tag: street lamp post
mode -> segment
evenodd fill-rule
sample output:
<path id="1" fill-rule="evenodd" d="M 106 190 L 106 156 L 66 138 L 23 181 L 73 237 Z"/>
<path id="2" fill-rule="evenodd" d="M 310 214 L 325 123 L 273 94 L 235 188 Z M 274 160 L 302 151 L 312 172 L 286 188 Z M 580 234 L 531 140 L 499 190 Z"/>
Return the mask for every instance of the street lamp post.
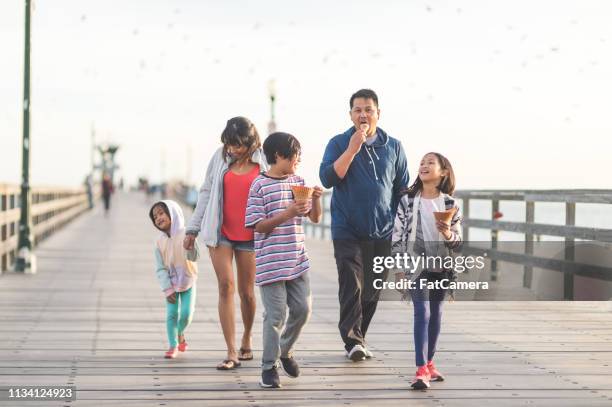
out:
<path id="1" fill-rule="evenodd" d="M 270 101 L 270 121 L 268 125 L 268 134 L 274 133 L 276 130 L 275 113 L 276 93 L 275 84 L 274 80 L 270 80 L 268 84 L 269 95 Z"/>
<path id="2" fill-rule="evenodd" d="M 29 182 L 30 164 L 30 109 L 31 105 L 30 96 L 30 34 L 31 0 L 25 0 L 25 29 L 24 66 L 23 121 L 22 164 L 22 175 L 20 205 L 20 215 L 17 254 L 15 265 L 15 271 L 32 273 L 36 272 L 35 257 L 32 253 L 33 239 L 32 235 L 31 202 L 31 194 Z"/>

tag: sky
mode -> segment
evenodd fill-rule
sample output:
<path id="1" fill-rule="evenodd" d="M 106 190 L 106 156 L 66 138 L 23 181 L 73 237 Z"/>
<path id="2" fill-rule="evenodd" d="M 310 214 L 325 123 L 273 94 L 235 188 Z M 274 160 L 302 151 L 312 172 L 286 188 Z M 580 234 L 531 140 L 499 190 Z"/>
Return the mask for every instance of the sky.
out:
<path id="1" fill-rule="evenodd" d="M 379 126 L 403 143 L 411 174 L 416 174 L 420 158 L 429 151 L 440 151 L 452 161 L 459 189 L 483 188 L 494 189 L 611 188 L 609 164 L 612 147 L 612 24 L 612 3 L 608 1 L 484 1 L 295 1 L 97 0 L 36 0 L 32 17 L 32 185 L 72 186 L 80 184 L 91 166 L 91 133 L 94 128 L 96 143 L 119 143 L 119 175 L 132 184 L 141 175 L 153 180 L 185 179 L 199 186 L 227 119 L 237 115 L 249 117 L 265 137 L 269 118 L 268 83 L 274 79 L 277 98 L 277 128 L 296 135 L 303 146 L 301 173 L 309 184 L 318 184 L 318 168 L 327 140 L 349 128 L 349 95 L 361 88 L 372 88 L 378 93 L 381 112 Z M 19 183 L 22 121 L 24 17 L 23 1 L 5 0 L 0 3 L 0 183 Z"/>

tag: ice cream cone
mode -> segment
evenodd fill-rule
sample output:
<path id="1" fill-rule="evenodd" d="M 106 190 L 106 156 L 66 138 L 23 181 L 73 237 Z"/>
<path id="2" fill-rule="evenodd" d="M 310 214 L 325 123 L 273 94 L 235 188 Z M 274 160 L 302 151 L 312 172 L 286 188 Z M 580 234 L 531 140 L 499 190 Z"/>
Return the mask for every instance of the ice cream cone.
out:
<path id="1" fill-rule="evenodd" d="M 435 211 L 433 212 L 434 216 L 437 221 L 441 221 L 447 224 L 450 224 L 453 217 L 456 211 L 456 208 L 451 208 L 451 209 L 444 211 L 438 212 L 440 211 Z"/>
<path id="2" fill-rule="evenodd" d="M 291 186 L 294 198 L 297 201 L 301 201 L 310 199 L 312 196 L 314 189 L 310 187 L 294 185 L 295 186 Z"/>

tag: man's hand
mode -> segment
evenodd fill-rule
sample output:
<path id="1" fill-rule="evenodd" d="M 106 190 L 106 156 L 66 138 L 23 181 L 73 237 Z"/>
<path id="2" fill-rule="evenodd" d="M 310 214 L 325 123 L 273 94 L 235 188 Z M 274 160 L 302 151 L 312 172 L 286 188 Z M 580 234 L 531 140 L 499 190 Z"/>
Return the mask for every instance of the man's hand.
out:
<path id="1" fill-rule="evenodd" d="M 355 155 L 360 151 L 362 144 L 366 141 L 367 133 L 367 126 L 363 126 L 355 132 L 351 137 L 347 150 L 352 154 Z"/>
<path id="2" fill-rule="evenodd" d="M 187 250 L 193 250 L 194 247 L 194 243 L 196 239 L 196 236 L 191 234 L 187 234 L 184 239 L 183 244 L 184 249 Z"/>
<path id="3" fill-rule="evenodd" d="M 176 302 L 176 293 L 174 292 L 168 296 L 167 295 L 167 299 L 168 303 L 173 304 L 177 303 Z"/>
<path id="4" fill-rule="evenodd" d="M 308 211 L 308 201 L 304 200 L 299 200 L 301 201 L 296 201 L 289 205 L 285 210 L 288 216 L 291 218 L 298 216 L 302 216 L 306 214 Z"/>

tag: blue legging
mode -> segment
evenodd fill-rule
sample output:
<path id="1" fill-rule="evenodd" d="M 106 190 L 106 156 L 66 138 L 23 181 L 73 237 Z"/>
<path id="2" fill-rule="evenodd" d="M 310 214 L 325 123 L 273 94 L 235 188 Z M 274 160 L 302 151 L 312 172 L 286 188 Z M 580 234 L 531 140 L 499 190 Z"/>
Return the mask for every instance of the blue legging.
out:
<path id="1" fill-rule="evenodd" d="M 416 366 L 425 366 L 427 361 L 433 360 L 440 331 L 442 314 L 443 301 L 435 301 L 413 300 L 414 310 L 414 335 Z"/>
<path id="2" fill-rule="evenodd" d="M 166 301 L 167 318 L 166 322 L 168 338 L 170 347 L 173 348 L 178 345 L 178 336 L 183 334 L 187 326 L 191 323 L 195 307 L 196 295 L 196 288 L 195 285 L 185 292 L 176 293 L 176 300 L 174 304 L 172 304 Z"/>

